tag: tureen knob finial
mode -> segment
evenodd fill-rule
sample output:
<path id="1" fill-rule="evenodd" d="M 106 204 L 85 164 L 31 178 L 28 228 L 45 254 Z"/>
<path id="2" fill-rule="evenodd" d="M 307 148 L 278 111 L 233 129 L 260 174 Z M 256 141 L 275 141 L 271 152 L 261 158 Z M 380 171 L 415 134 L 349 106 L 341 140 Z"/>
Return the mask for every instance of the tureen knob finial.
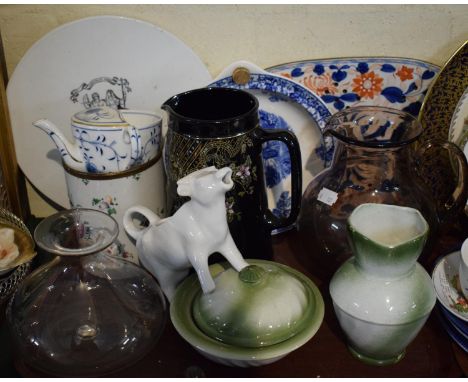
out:
<path id="1" fill-rule="evenodd" d="M 239 278 L 242 282 L 254 284 L 259 282 L 263 279 L 266 272 L 263 268 L 257 265 L 249 265 L 241 270 L 239 273 Z"/>

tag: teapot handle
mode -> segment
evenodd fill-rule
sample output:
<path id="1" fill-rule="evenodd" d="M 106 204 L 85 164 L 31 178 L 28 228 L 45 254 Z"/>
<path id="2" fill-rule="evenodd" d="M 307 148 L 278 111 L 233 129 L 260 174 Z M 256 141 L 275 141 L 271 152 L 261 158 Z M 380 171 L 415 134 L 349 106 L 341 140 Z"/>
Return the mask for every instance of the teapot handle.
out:
<path id="1" fill-rule="evenodd" d="M 458 170 L 457 174 L 458 174 L 457 184 L 449 198 L 449 199 L 444 202 L 442 207 L 437 203 L 437 213 L 440 221 L 444 221 L 455 213 L 459 212 L 460 210 L 464 208 L 467 202 L 468 190 L 468 167 L 467 160 L 464 154 L 457 145 L 451 142 L 439 140 L 427 140 L 417 151 L 417 163 L 419 168 L 419 158 L 423 158 L 426 152 L 432 149 L 438 148 L 442 148 L 455 155 L 456 163 L 452 162 L 452 166 L 456 165 Z"/>
<path id="2" fill-rule="evenodd" d="M 143 154 L 141 144 L 141 136 L 138 131 L 139 130 L 135 127 L 130 125 L 128 128 L 128 132 L 130 137 L 131 155 L 131 157 L 130 166 L 137 165 L 141 162 L 143 158 Z"/>

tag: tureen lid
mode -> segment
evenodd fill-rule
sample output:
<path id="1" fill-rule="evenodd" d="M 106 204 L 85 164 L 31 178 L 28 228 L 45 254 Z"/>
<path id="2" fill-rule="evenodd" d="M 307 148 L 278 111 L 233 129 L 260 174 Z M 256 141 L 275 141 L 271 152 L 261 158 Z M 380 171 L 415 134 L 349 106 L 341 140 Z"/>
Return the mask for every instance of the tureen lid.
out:
<path id="1" fill-rule="evenodd" d="M 247 347 L 262 347 L 272 345 L 286 340 L 303 330 L 315 308 L 314 303 L 303 281 L 295 275 L 293 271 L 288 271 L 288 267 L 270 262 L 262 262 L 261 264 L 249 265 L 238 273 L 232 268 L 225 270 L 215 278 L 216 289 L 208 294 L 199 293 L 193 303 L 193 317 L 199 328 L 208 336 L 231 345 Z"/>
<path id="2" fill-rule="evenodd" d="M 127 125 L 127 121 L 123 120 L 118 110 L 105 106 L 101 106 L 83 110 L 75 114 L 72 119 L 73 122 L 77 122 L 82 124 L 95 125 Z"/>

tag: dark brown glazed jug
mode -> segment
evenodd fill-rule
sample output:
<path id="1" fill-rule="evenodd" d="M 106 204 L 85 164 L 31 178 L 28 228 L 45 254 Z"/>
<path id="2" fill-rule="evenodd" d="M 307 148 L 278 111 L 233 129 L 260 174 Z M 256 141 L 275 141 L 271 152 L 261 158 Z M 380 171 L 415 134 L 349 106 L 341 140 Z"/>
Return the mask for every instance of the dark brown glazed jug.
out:
<path id="1" fill-rule="evenodd" d="M 311 181 L 304 193 L 301 210 L 297 225 L 302 244 L 313 259 L 313 268 L 322 270 L 325 277 L 330 276 L 342 262 L 351 256 L 351 249 L 347 237 L 346 226 L 348 218 L 355 208 L 364 203 L 379 203 L 411 207 L 420 211 L 430 225 L 430 242 L 436 239 L 438 228 L 441 222 L 449 218 L 454 211 L 460 211 L 466 203 L 467 193 L 467 170 L 466 159 L 458 147 L 448 142 L 423 142 L 416 152 L 412 143 L 418 140 L 423 131 L 417 119 L 403 111 L 382 107 L 361 106 L 344 110 L 333 115 L 327 124 L 324 134 L 334 138 L 336 148 L 331 166 Z M 427 158 L 437 152 L 440 155 L 450 153 L 452 161 L 446 163 L 442 170 L 451 175 L 456 168 L 458 176 L 452 176 L 455 186 L 446 184 L 447 197 L 443 199 L 434 197 L 434 189 L 438 180 L 430 178 L 442 164 L 433 165 Z"/>
<path id="2" fill-rule="evenodd" d="M 164 149 L 164 161 L 167 178 L 167 211 L 170 216 L 188 199 L 176 195 L 176 181 L 194 171 L 210 166 L 221 168 L 226 166 L 232 168 L 233 189 L 226 194 L 226 205 L 229 228 L 235 242 L 244 258 L 260 258 L 269 259 L 272 255 L 271 230 L 279 230 L 294 224 L 299 212 L 302 189 L 301 158 L 299 144 L 295 135 L 285 130 L 268 131 L 259 127 L 258 102 L 254 96 L 245 91 L 227 88 L 203 88 L 176 95 L 165 102 L 161 107 L 168 112 L 168 129 Z M 268 209 L 263 167 L 261 155 L 262 144 L 270 140 L 283 141 L 290 151 L 292 180 L 291 211 L 287 218 L 278 218 Z"/>

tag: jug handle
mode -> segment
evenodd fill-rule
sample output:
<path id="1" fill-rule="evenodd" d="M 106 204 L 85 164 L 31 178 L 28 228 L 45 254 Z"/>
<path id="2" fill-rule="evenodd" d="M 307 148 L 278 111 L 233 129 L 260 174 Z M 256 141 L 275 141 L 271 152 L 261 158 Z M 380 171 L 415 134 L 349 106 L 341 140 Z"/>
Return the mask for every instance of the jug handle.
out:
<path id="1" fill-rule="evenodd" d="M 288 130 L 267 130 L 260 128 L 256 130 L 257 138 L 263 143 L 273 140 L 281 141 L 286 144 L 290 155 L 291 169 L 291 210 L 289 216 L 285 218 L 279 218 L 272 213 L 268 208 L 263 213 L 266 223 L 271 230 L 284 228 L 292 225 L 295 223 L 298 216 L 301 204 L 302 192 L 302 168 L 300 146 L 296 136 Z"/>
<path id="2" fill-rule="evenodd" d="M 467 201 L 468 191 L 468 187 L 467 183 L 468 179 L 468 167 L 467 160 L 464 154 L 457 145 L 451 142 L 439 140 L 427 140 L 422 146 L 417 149 L 417 163 L 419 168 L 420 159 L 424 157 L 425 153 L 430 150 L 439 147 L 443 148 L 455 155 L 456 160 L 456 164 L 458 168 L 458 175 L 457 184 L 450 197 L 444 204 L 442 208 L 437 208 L 438 219 L 443 222 L 465 207 Z"/>

